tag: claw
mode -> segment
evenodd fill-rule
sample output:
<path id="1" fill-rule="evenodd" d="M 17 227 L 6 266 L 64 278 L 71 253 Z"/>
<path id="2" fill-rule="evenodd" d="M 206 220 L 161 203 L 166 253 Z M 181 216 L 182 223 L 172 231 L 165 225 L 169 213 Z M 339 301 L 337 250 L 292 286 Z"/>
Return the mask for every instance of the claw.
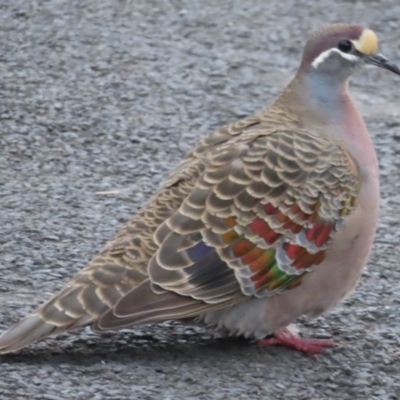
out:
<path id="1" fill-rule="evenodd" d="M 282 328 L 273 333 L 270 337 L 258 341 L 258 345 L 262 347 L 266 346 L 277 345 L 281 345 L 292 348 L 307 354 L 319 354 L 323 353 L 325 348 L 330 348 L 336 345 L 334 341 L 330 339 L 310 339 L 302 338 L 292 333 L 286 328 Z"/>

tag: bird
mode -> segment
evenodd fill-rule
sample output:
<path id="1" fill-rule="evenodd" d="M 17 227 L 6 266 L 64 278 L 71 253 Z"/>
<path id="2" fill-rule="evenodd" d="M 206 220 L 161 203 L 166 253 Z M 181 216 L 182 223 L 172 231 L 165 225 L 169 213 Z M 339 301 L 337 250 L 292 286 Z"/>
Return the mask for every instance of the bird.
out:
<path id="1" fill-rule="evenodd" d="M 169 320 L 198 324 L 230 336 L 241 336 L 257 341 L 260 346 L 281 345 L 309 354 L 318 354 L 337 344 L 331 339 L 306 338 L 292 331 L 289 326 L 300 317 L 314 318 L 328 312 L 354 291 L 370 253 L 376 231 L 380 195 L 377 157 L 366 126 L 349 93 L 348 86 L 350 77 L 367 65 L 377 66 L 400 75 L 400 69 L 378 52 L 378 38 L 371 29 L 355 24 L 329 24 L 311 34 L 304 48 L 299 68 L 291 81 L 267 108 L 253 115 L 220 127 L 203 138 L 191 149 L 149 200 L 111 239 L 100 252 L 55 295 L 29 315 L 3 333 L 0 338 L 0 354 L 16 352 L 36 341 L 61 332 L 88 325 L 98 332 Z"/>

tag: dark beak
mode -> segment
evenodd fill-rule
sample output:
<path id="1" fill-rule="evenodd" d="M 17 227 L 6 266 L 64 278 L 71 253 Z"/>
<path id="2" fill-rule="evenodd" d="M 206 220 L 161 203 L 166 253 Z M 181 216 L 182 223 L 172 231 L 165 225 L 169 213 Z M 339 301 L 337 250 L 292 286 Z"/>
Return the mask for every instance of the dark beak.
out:
<path id="1" fill-rule="evenodd" d="M 396 65 L 388 61 L 383 55 L 379 54 L 374 54 L 366 56 L 365 55 L 365 60 L 366 64 L 369 64 L 377 66 L 395 73 L 395 74 L 400 75 L 400 68 Z"/>

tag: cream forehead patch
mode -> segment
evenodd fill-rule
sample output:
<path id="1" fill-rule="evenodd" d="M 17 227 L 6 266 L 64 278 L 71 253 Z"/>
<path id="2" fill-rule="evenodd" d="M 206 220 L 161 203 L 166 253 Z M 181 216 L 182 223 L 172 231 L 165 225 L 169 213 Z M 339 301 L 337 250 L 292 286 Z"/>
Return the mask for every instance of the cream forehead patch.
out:
<path id="1" fill-rule="evenodd" d="M 364 30 L 358 40 L 354 40 L 353 43 L 356 49 L 360 52 L 366 55 L 369 55 L 377 52 L 378 48 L 378 40 L 376 35 L 372 30 L 368 29 L 364 29 Z"/>

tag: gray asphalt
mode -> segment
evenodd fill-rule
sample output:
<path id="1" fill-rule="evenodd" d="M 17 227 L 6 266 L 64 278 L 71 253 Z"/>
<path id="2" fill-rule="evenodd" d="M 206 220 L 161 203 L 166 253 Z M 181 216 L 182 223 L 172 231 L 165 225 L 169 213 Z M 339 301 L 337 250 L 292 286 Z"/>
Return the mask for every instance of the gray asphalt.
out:
<path id="1" fill-rule="evenodd" d="M 400 64 L 399 0 L 352 2 L 281 0 L 205 0 L 199 3 L 191 0 L 69 0 L 0 0 L 0 327 L 2 331 L 58 289 L 94 255 L 118 227 L 132 215 L 191 146 L 206 133 L 220 125 L 255 112 L 271 101 L 295 71 L 307 33 L 328 22 L 358 22 L 374 28 L 382 39 L 382 53 Z M 204 330 L 168 323 L 97 336 L 88 329 L 77 330 L 39 343 L 16 355 L 1 357 L 0 399 L 241 399 L 400 399 L 400 267 L 399 229 L 400 223 L 400 78 L 386 71 L 368 70 L 353 79 L 352 90 L 370 130 L 380 158 L 382 197 L 379 229 L 368 268 L 355 294 L 327 317 L 298 325 L 304 334 L 334 338 L 341 346 L 315 359 L 280 347 L 260 349 L 252 343 L 238 340 L 217 340 Z"/>

